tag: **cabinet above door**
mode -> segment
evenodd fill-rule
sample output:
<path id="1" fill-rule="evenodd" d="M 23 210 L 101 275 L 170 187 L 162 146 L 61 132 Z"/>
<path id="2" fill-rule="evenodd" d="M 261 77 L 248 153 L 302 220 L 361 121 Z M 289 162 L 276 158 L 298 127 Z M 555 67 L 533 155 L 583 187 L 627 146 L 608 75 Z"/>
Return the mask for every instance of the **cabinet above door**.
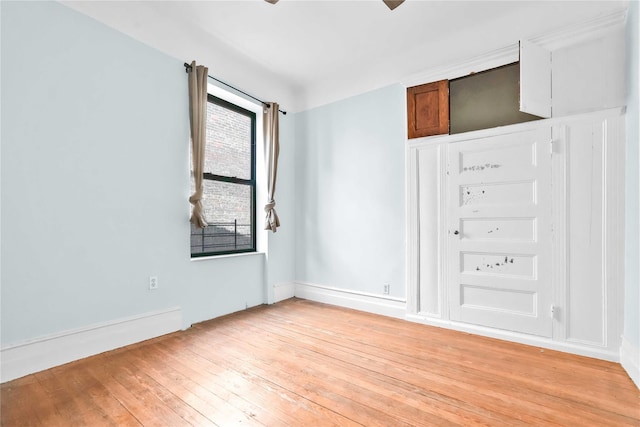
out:
<path id="1" fill-rule="evenodd" d="M 449 133 L 449 84 L 448 79 L 436 82 L 430 83 L 408 88 L 407 91 L 407 108 L 408 134 L 410 139 L 422 137 Z"/>
<path id="2" fill-rule="evenodd" d="M 529 42 L 521 41 L 519 45 L 519 61 L 451 80 L 443 80 L 407 88 L 407 122 L 409 139 L 450 133 L 452 134 L 490 128 L 551 117 L 551 55 L 549 51 Z"/>

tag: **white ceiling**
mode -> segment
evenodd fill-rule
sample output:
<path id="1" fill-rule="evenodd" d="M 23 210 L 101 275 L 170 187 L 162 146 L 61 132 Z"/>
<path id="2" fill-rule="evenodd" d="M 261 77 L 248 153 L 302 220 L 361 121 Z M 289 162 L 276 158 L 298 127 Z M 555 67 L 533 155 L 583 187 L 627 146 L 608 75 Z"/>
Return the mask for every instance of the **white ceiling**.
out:
<path id="1" fill-rule="evenodd" d="M 408 0 L 392 12 L 380 0 L 324 1 L 280 0 L 275 6 L 260 0 L 230 1 L 62 1 L 67 5 L 181 60 L 189 61 L 193 59 L 210 67 L 210 73 L 263 97 L 275 97 L 285 107 L 294 111 L 309 108 L 390 84 L 425 70 L 469 58 L 516 43 L 520 39 L 531 39 L 567 26 L 624 9 L 626 1 L 429 1 Z"/>

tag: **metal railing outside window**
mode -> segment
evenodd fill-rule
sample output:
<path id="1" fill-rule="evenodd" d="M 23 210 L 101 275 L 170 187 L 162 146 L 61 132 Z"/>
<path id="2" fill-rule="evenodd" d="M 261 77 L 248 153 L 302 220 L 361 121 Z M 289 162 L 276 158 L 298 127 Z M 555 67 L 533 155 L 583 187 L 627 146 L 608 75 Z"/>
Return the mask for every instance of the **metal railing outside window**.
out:
<path id="1" fill-rule="evenodd" d="M 240 224 L 236 221 L 232 222 L 226 222 L 210 223 L 207 228 L 199 229 L 192 226 L 191 233 L 191 250 L 192 254 L 205 253 L 222 253 L 235 252 L 253 249 L 253 238 L 251 234 L 252 224 Z"/>

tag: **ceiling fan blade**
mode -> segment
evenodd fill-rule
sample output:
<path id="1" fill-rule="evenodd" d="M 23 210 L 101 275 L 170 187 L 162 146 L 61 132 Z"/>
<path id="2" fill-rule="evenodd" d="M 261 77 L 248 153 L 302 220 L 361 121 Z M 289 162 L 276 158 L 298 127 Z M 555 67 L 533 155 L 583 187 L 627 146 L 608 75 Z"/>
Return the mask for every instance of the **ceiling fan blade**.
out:
<path id="1" fill-rule="evenodd" d="M 387 6 L 390 10 L 394 10 L 396 8 L 406 0 L 383 0 L 383 1 Z M 271 4 L 275 4 L 280 0 L 264 0 L 267 2 Z"/>
<path id="2" fill-rule="evenodd" d="M 405 1 L 403 0 L 383 0 L 384 3 L 388 6 L 390 10 L 393 10 Z M 270 0 L 266 0 L 268 1 Z"/>

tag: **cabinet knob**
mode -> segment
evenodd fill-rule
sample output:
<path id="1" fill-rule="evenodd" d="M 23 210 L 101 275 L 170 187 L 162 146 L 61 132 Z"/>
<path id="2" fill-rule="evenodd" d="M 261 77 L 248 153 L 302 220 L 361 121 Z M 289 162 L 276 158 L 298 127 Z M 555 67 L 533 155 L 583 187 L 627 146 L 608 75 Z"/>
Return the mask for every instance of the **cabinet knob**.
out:
<path id="1" fill-rule="evenodd" d="M 453 234 L 455 235 L 459 235 L 459 231 L 457 230 L 455 230 Z"/>

